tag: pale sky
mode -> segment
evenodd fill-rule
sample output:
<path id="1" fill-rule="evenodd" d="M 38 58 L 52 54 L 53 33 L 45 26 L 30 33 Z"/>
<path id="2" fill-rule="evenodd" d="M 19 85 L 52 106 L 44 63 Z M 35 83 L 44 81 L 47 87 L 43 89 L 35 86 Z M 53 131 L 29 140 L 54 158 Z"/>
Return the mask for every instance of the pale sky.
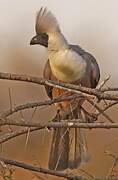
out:
<path id="1" fill-rule="evenodd" d="M 41 6 L 45 6 L 51 10 L 55 15 L 58 20 L 63 33 L 66 37 L 69 42 L 74 44 L 78 44 L 93 54 L 96 58 L 100 66 L 101 70 L 102 79 L 109 74 L 112 76 L 111 80 L 115 87 L 118 83 L 117 76 L 118 72 L 117 68 L 118 64 L 118 1 L 116 0 L 59 0 L 10 0 L 0 0 L 0 40 L 1 44 L 0 53 L 1 58 L 0 63 L 0 71 L 8 72 L 13 72 L 16 70 L 12 68 L 11 57 L 13 52 L 13 48 L 22 48 L 24 52 L 29 59 L 29 62 L 25 62 L 28 69 L 28 63 L 30 63 L 37 67 L 41 65 L 41 57 L 40 59 L 41 53 L 44 57 L 42 59 L 46 59 L 46 49 L 39 47 L 30 47 L 29 42 L 31 38 L 35 33 L 34 28 L 36 13 L 40 8 Z M 19 68 L 18 71 L 24 73 L 26 72 Z M 43 63 L 42 69 L 44 65 Z M 17 64 L 17 57 L 16 62 Z"/>

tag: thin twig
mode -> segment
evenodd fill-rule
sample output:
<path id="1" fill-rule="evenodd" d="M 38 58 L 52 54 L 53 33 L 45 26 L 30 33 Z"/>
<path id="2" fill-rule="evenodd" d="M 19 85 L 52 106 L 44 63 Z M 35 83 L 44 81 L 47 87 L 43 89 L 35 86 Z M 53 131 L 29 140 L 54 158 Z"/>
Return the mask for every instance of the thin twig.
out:
<path id="1" fill-rule="evenodd" d="M 107 175 L 107 178 L 110 179 L 111 178 L 112 180 L 111 176 L 114 170 L 114 169 L 116 166 L 118 162 L 118 156 L 115 155 L 106 150 L 105 153 L 107 155 L 111 156 L 114 160 L 112 166 L 109 171 Z"/>
<path id="2" fill-rule="evenodd" d="M 101 91 L 103 92 L 112 91 L 116 92 L 114 91 L 118 91 L 118 88 L 116 87 L 111 87 L 113 88 L 109 87 L 106 87 L 108 88 L 103 88 Z"/>
<path id="3" fill-rule="evenodd" d="M 99 106 L 89 99 L 87 101 L 97 109 L 109 122 L 114 123 L 114 121 L 103 111 L 105 110 L 102 110 Z"/>
<path id="4" fill-rule="evenodd" d="M 13 106 L 12 102 L 12 99 L 11 88 L 8 89 L 9 93 L 9 102 L 10 108 L 11 110 Z M 12 132 L 13 131 L 10 125 L 9 126 L 9 130 Z"/>
<path id="5" fill-rule="evenodd" d="M 29 140 L 30 133 L 30 129 L 29 127 L 27 132 L 25 144 L 25 149 L 27 149 L 28 142 Z M 36 106 L 31 116 L 30 121 L 32 121 L 34 116 L 37 109 L 37 108 Z"/>
<path id="6" fill-rule="evenodd" d="M 7 133 L 1 136 L 0 137 L 0 144 L 4 143 L 14 138 L 27 133 L 28 132 L 28 128 L 24 128 L 24 129 L 17 130 L 12 132 Z M 30 132 L 36 131 L 41 129 L 43 128 L 35 127 L 37 128 L 32 127 L 34 128 L 30 128 Z"/>
<path id="7" fill-rule="evenodd" d="M 97 89 L 101 90 L 103 87 L 107 82 L 110 78 L 112 76 L 108 75 L 99 85 L 98 83 Z"/>
<path id="8" fill-rule="evenodd" d="M 83 169 L 79 168 L 78 172 L 79 171 L 80 171 L 84 173 L 90 177 L 90 178 L 95 180 L 95 176 L 92 174 Z"/>
<path id="9" fill-rule="evenodd" d="M 114 106 L 118 104 L 118 102 L 112 102 L 114 103 L 109 103 L 102 111 L 102 112 L 100 112 L 96 115 L 98 116 L 103 112 L 105 112 L 107 110 L 113 106 Z"/>

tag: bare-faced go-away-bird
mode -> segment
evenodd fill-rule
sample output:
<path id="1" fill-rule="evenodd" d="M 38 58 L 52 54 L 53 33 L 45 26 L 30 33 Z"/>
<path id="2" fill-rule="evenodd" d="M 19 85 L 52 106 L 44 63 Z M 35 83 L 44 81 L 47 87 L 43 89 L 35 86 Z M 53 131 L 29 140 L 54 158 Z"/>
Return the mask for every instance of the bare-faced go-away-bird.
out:
<path id="1" fill-rule="evenodd" d="M 86 87 L 94 88 L 97 86 L 100 76 L 100 70 L 95 58 L 89 53 L 82 49 L 80 46 L 76 45 L 69 44 L 65 37 L 62 33 L 59 25 L 54 15 L 46 8 L 41 8 L 38 13 L 36 19 L 36 23 L 35 28 L 36 32 L 36 36 L 31 39 L 30 43 L 31 45 L 38 44 L 43 46 L 47 49 L 48 55 L 47 62 L 44 69 L 44 78 L 50 80 L 55 80 L 59 82 L 63 82 L 72 84 L 79 85 Z M 82 133 L 82 129 L 78 128 L 68 128 L 62 127 L 64 128 L 55 128 L 53 131 L 53 135 L 50 153 L 49 162 L 49 169 L 62 170 L 69 168 L 78 168 L 82 162 L 86 162 L 89 158 L 87 152 L 87 148 L 84 134 Z M 55 104 L 58 113 L 58 119 L 61 120 L 73 119 L 75 120 L 79 118 L 81 113 L 80 111 L 82 104 L 84 100 L 82 98 L 73 99 Z M 51 99 L 53 99 L 59 96 L 68 96 L 73 95 L 71 92 L 57 88 L 58 87 L 45 86 L 47 94 Z"/>

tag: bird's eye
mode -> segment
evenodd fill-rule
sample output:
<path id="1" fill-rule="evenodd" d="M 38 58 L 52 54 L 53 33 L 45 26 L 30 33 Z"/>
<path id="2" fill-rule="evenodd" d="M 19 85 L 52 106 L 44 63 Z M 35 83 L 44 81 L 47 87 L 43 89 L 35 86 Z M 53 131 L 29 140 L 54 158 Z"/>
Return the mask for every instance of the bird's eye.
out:
<path id="1" fill-rule="evenodd" d="M 37 41 L 37 37 L 34 37 L 34 41 Z"/>

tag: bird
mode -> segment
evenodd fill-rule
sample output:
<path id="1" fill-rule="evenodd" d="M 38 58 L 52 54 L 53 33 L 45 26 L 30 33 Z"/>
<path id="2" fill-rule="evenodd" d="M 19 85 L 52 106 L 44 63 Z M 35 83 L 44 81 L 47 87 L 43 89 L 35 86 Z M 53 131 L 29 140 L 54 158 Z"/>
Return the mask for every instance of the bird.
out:
<path id="1" fill-rule="evenodd" d="M 37 14 L 36 19 L 35 27 L 36 35 L 30 40 L 30 45 L 34 45 L 39 44 L 47 49 L 47 61 L 44 68 L 43 76 L 45 79 L 52 80 L 60 82 L 68 83 L 91 88 L 96 88 L 100 78 L 100 69 L 98 64 L 94 56 L 82 48 L 78 45 L 74 45 L 69 43 L 65 37 L 62 32 L 59 24 L 56 17 L 54 15 L 47 7 L 41 7 Z M 64 128 L 56 128 L 54 129 L 49 159 L 48 165 L 49 169 L 56 170 L 75 169 L 79 167 L 82 162 L 88 161 L 89 157 L 87 153 L 87 148 L 85 139 L 84 135 L 80 129 L 72 129 L 62 127 Z M 81 112 L 80 110 L 84 100 L 80 98 L 75 100 L 66 101 L 58 103 L 54 103 L 57 110 L 57 116 L 59 120 L 76 119 L 80 116 Z M 60 89 L 56 87 L 51 87 L 46 85 L 45 88 L 48 96 L 51 100 L 62 95 L 67 96 L 72 95 L 72 93 L 68 91 Z"/>

